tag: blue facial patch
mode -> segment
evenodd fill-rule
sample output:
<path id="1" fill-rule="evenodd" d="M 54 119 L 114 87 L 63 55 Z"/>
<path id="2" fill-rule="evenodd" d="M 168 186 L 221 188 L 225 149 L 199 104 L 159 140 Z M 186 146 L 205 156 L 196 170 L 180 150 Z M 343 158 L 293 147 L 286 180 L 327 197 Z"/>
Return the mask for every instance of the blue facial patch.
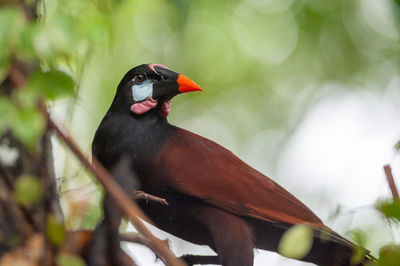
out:
<path id="1" fill-rule="evenodd" d="M 136 101 L 142 101 L 153 95 L 153 83 L 151 82 L 152 81 L 146 80 L 139 84 L 134 84 L 132 87 L 132 91 L 133 99 Z M 135 82 L 135 79 L 132 80 Z"/>

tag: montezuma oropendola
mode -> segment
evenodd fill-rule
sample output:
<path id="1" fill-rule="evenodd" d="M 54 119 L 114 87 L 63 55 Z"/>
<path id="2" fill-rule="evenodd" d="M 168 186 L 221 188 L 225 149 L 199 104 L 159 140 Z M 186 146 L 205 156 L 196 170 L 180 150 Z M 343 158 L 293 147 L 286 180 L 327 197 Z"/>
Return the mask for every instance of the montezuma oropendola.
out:
<path id="1" fill-rule="evenodd" d="M 112 169 L 122 157 L 128 158 L 132 168 L 137 174 L 143 191 L 166 199 L 170 205 L 166 206 L 150 202 L 140 202 L 141 207 L 159 228 L 190 242 L 210 246 L 218 255 L 220 263 L 225 266 L 253 266 L 253 249 L 258 248 L 266 250 L 277 251 L 281 236 L 287 229 L 296 224 L 305 224 L 311 226 L 314 231 L 313 245 L 310 252 L 302 260 L 322 265 L 349 265 L 353 252 L 356 246 L 330 229 L 308 208 L 295 197 L 269 178 L 249 166 L 228 150 L 214 142 L 188 131 L 169 124 L 167 118 L 172 97 L 180 93 L 201 90 L 198 85 L 186 77 L 158 64 L 143 64 L 128 71 L 119 84 L 114 100 L 96 132 L 92 146 L 93 153 L 107 169 Z M 320 238 L 322 232 L 326 237 Z"/>

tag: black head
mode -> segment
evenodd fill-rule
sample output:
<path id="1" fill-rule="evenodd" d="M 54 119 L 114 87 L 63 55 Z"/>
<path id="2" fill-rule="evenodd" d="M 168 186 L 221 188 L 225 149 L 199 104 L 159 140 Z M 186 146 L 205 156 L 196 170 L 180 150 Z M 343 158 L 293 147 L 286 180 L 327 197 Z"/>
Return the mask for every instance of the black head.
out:
<path id="1" fill-rule="evenodd" d="M 127 72 L 118 86 L 117 92 L 114 100 L 113 105 L 118 105 L 118 109 L 123 108 L 129 110 L 137 115 L 141 115 L 154 108 L 159 108 L 161 116 L 167 116 L 169 113 L 169 109 L 171 100 L 176 94 L 193 91 L 201 91 L 200 87 L 190 79 L 167 68 L 166 66 L 158 64 L 144 64 L 136 67 Z"/>

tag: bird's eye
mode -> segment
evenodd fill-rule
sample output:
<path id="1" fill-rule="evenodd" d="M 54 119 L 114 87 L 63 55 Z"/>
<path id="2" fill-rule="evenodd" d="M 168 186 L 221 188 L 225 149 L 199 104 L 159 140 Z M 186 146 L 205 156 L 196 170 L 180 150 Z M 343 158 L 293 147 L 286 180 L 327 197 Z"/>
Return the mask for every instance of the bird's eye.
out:
<path id="1" fill-rule="evenodd" d="M 135 76 L 135 84 L 142 84 L 145 80 L 145 76 L 141 74 L 139 74 Z"/>
<path id="2" fill-rule="evenodd" d="M 168 80 L 168 77 L 164 76 L 161 76 L 161 79 L 165 81 Z"/>

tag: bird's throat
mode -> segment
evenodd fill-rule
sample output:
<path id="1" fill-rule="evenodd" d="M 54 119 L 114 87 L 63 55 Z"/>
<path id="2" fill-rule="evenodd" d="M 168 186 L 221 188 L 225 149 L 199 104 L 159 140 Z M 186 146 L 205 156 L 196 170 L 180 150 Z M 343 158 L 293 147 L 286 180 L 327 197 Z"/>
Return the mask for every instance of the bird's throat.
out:
<path id="1" fill-rule="evenodd" d="M 148 97 L 145 101 L 131 105 L 131 106 L 130 110 L 134 113 L 138 115 L 141 115 L 151 110 L 152 109 L 157 107 L 158 101 L 153 99 L 152 97 Z M 161 117 L 166 117 L 169 115 L 170 111 L 171 100 L 162 100 L 160 104 L 160 109 L 159 113 Z"/>

